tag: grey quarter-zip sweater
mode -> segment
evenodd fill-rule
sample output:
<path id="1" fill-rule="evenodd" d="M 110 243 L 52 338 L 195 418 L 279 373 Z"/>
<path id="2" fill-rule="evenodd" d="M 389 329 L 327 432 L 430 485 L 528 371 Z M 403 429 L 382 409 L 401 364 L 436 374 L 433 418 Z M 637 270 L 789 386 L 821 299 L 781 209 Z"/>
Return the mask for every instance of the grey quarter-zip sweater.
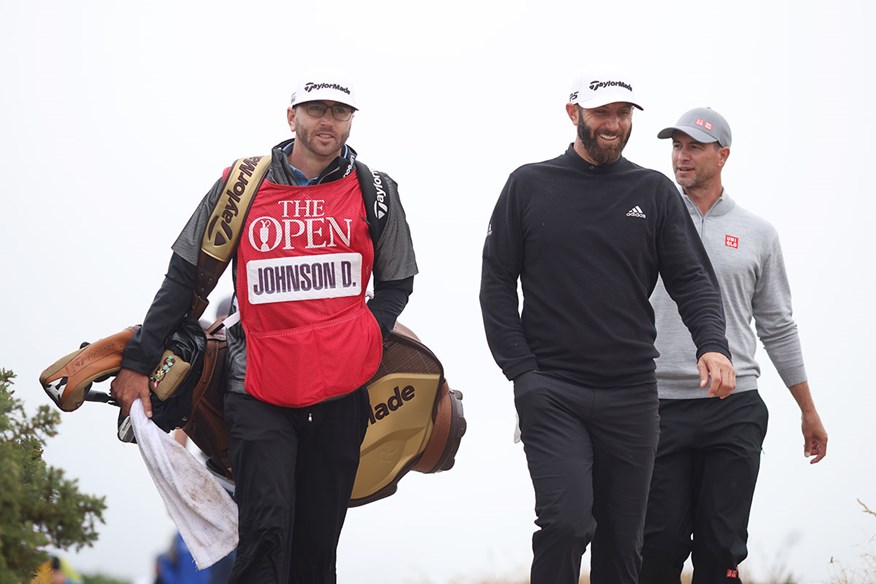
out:
<path id="1" fill-rule="evenodd" d="M 736 392 L 756 390 L 760 369 L 755 356 L 757 345 L 756 332 L 783 381 L 788 387 L 806 381 L 806 376 L 796 324 L 793 319 L 790 290 L 777 231 L 770 223 L 738 206 L 725 192 L 704 215 L 687 195 L 681 195 L 708 254 L 719 281 L 726 320 L 726 333 L 737 377 Z M 664 399 L 707 398 L 708 388 L 700 388 L 694 346 L 688 331 L 682 322 L 675 303 L 660 280 L 651 296 L 657 332 L 656 347 L 660 354 L 656 362 L 659 398 Z"/>

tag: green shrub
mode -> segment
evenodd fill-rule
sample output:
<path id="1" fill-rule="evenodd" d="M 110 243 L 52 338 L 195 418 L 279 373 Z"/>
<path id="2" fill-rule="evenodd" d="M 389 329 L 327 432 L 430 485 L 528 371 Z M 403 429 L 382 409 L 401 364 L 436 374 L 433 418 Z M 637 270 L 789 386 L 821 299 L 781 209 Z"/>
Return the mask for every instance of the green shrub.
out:
<path id="1" fill-rule="evenodd" d="M 52 546 L 58 549 L 79 549 L 93 544 L 97 538 L 96 523 L 103 522 L 104 498 L 80 494 L 76 480 L 66 479 L 62 470 L 48 466 L 42 458 L 43 449 L 48 438 L 56 436 L 61 414 L 42 404 L 32 417 L 28 417 L 20 400 L 14 397 L 10 382 L 15 376 L 12 371 L 0 368 L 0 470 L 0 538 L 0 584 L 17 584 L 30 581 L 38 566 L 47 559 L 46 546 Z"/>

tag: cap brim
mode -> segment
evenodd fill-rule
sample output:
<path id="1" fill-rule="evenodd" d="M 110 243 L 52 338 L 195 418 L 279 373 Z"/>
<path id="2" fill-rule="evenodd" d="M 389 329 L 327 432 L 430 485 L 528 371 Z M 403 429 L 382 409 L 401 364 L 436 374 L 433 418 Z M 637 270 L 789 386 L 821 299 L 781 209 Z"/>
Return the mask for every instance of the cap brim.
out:
<path id="1" fill-rule="evenodd" d="M 640 110 L 644 111 L 643 107 L 636 103 L 627 99 L 620 97 L 607 96 L 606 98 L 594 99 L 584 102 L 573 102 L 585 109 L 595 109 L 613 103 L 629 103 Z"/>
<path id="2" fill-rule="evenodd" d="M 690 126 L 676 126 L 666 128 L 660 131 L 657 136 L 660 139 L 672 138 L 674 133 L 677 131 L 686 134 L 698 142 L 703 143 L 711 143 L 718 142 L 718 139 L 696 127 Z"/>
<path id="3" fill-rule="evenodd" d="M 310 91 L 306 91 L 299 87 L 295 92 L 294 97 L 290 105 L 293 107 L 306 103 L 316 101 L 331 101 L 349 106 L 354 109 L 358 109 L 355 102 L 355 95 L 349 94 L 330 88 L 321 88 Z"/>
<path id="4" fill-rule="evenodd" d="M 348 102 L 352 100 L 344 101 L 336 98 L 328 97 L 323 97 L 315 96 L 309 98 L 305 100 L 295 102 L 290 104 L 290 107 L 294 107 L 302 105 L 309 102 L 318 101 L 334 101 L 334 102 L 349 106 L 351 108 L 355 111 L 358 111 L 358 108 L 354 105 Z"/>

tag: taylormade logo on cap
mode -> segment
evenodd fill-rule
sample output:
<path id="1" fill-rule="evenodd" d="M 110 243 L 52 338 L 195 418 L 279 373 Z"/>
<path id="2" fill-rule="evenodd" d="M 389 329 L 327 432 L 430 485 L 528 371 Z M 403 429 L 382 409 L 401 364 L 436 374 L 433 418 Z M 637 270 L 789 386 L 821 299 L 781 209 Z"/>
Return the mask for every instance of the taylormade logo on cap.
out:
<path id="1" fill-rule="evenodd" d="M 617 86 L 626 89 L 631 92 L 633 90 L 631 85 L 625 82 L 621 81 L 601 81 L 595 80 L 590 83 L 589 87 L 592 91 L 596 91 L 601 88 L 606 87 L 610 87 Z"/>
<path id="2" fill-rule="evenodd" d="M 610 103 L 620 102 L 629 103 L 641 110 L 643 109 L 637 102 L 631 81 L 624 76 L 616 75 L 582 75 L 573 82 L 569 98 L 569 103 L 576 104 L 585 109 L 591 109 L 601 107 Z"/>
<path id="3" fill-rule="evenodd" d="M 307 81 L 299 85 L 292 95 L 291 104 L 293 107 L 306 102 L 324 100 L 338 102 L 356 108 L 355 97 L 355 93 L 351 84 L 338 80 L 331 81 Z"/>
<path id="4" fill-rule="evenodd" d="M 344 92 L 346 95 L 351 95 L 351 91 L 349 88 L 336 83 L 319 83 L 307 82 L 304 87 L 304 91 L 307 93 L 317 90 L 324 89 L 333 89 Z"/>

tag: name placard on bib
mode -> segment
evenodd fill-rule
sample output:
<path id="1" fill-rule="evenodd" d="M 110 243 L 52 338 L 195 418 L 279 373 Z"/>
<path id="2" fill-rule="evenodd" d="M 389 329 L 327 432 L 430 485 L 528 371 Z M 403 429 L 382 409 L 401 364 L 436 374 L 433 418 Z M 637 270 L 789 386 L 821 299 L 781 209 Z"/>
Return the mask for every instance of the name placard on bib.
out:
<path id="1" fill-rule="evenodd" d="M 357 253 L 340 253 L 286 258 L 273 258 L 249 261 L 246 265 L 248 299 L 251 304 L 265 304 L 269 303 L 356 296 L 361 293 L 362 255 Z"/>

